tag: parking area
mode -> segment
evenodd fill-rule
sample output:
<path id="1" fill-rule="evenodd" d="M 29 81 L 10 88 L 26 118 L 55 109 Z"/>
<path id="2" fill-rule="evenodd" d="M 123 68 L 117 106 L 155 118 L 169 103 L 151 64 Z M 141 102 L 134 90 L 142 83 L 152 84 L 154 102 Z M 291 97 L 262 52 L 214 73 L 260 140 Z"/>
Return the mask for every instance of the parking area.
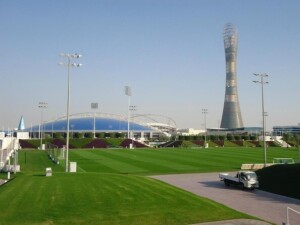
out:
<path id="1" fill-rule="evenodd" d="M 168 175 L 163 175 L 151 176 L 154 178 L 165 182 L 172 185 L 186 190 L 200 196 L 208 198 L 234 209 L 276 224 L 281 225 L 284 221 L 286 224 L 287 211 L 287 207 L 289 207 L 300 212 L 300 200 L 295 199 L 266 192 L 259 190 L 250 191 L 248 190 L 241 190 L 241 188 L 232 186 L 227 187 L 219 180 L 218 173 L 202 173 L 198 174 L 190 174 Z M 300 224 L 300 215 L 291 212 L 289 215 L 289 219 L 290 225 Z"/>

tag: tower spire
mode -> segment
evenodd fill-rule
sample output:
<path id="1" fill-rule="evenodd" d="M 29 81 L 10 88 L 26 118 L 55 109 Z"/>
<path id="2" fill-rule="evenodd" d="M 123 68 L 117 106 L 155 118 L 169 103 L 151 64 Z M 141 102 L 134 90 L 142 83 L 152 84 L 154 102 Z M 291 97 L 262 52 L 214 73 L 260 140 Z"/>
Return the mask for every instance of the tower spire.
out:
<path id="1" fill-rule="evenodd" d="M 25 125 L 23 116 L 22 115 L 19 123 L 18 130 L 24 131 L 23 130 L 25 129 Z"/>

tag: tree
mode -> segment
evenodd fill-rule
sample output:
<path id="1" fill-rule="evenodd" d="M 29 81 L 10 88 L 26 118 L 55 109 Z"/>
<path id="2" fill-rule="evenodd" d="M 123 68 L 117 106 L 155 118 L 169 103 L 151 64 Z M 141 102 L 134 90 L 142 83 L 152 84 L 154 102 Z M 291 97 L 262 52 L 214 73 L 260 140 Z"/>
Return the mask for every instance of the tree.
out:
<path id="1" fill-rule="evenodd" d="M 235 135 L 234 138 L 236 141 L 240 141 L 241 140 L 241 136 L 239 135 Z"/>
<path id="2" fill-rule="evenodd" d="M 93 138 L 94 136 L 95 135 L 91 132 L 87 132 L 87 134 L 86 132 L 84 136 L 86 137 L 84 138 Z"/>
<path id="3" fill-rule="evenodd" d="M 125 137 L 125 133 L 121 133 L 119 132 L 115 134 L 115 137 L 118 138 L 124 138 Z"/>
<path id="4" fill-rule="evenodd" d="M 188 141 L 191 140 L 191 136 L 187 135 L 188 136 L 184 136 L 184 140 Z"/>
<path id="5" fill-rule="evenodd" d="M 245 140 L 249 140 L 249 135 L 244 134 L 243 136 L 242 134 L 242 139 Z"/>
<path id="6" fill-rule="evenodd" d="M 102 133 L 96 133 L 96 137 L 99 138 L 104 138 L 105 137 L 105 133 L 101 132 Z"/>
<path id="7" fill-rule="evenodd" d="M 223 135 L 219 135 L 219 137 L 218 137 L 220 141 L 224 141 L 225 140 L 225 136 Z"/>
<path id="8" fill-rule="evenodd" d="M 227 134 L 227 139 L 228 141 L 232 141 L 234 139 L 232 134 Z"/>
<path id="9" fill-rule="evenodd" d="M 209 140 L 214 141 L 218 140 L 217 139 L 215 135 L 209 135 L 208 138 L 209 136 Z"/>
<path id="10" fill-rule="evenodd" d="M 297 147 L 299 147 L 300 135 L 299 133 L 295 133 L 294 136 L 295 142 Z"/>
<path id="11" fill-rule="evenodd" d="M 257 136 L 257 134 L 251 134 L 249 138 L 250 140 L 255 141 L 258 139 Z"/>
<path id="12" fill-rule="evenodd" d="M 53 132 L 53 136 L 55 139 L 59 139 L 62 138 L 62 133 L 56 132 L 54 134 Z"/>
<path id="13" fill-rule="evenodd" d="M 180 140 L 180 141 L 184 140 L 184 136 L 180 136 L 182 135 L 178 136 L 178 140 Z"/>
<path id="14" fill-rule="evenodd" d="M 84 134 L 80 132 L 75 132 L 74 134 L 74 138 L 76 138 L 80 139 L 84 137 Z"/>

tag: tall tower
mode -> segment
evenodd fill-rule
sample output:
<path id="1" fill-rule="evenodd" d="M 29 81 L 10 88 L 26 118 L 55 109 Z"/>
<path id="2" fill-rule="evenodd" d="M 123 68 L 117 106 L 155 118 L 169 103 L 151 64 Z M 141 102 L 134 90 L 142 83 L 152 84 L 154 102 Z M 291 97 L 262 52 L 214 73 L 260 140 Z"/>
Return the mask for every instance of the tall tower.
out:
<path id="1" fill-rule="evenodd" d="M 225 97 L 222 117 L 221 124 L 221 128 L 238 128 L 243 127 L 243 123 L 240 108 L 238 96 L 237 85 L 237 76 L 236 72 L 238 41 L 238 35 L 236 27 L 233 24 L 229 23 L 225 25 L 223 34 L 224 42 L 225 53 L 226 65 L 226 76 L 225 93 Z"/>

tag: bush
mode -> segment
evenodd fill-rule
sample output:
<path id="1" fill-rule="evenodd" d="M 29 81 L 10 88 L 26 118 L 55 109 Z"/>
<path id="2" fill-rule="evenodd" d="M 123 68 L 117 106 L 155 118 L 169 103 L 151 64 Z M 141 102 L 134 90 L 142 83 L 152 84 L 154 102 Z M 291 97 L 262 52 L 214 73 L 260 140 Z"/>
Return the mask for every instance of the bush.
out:
<path id="1" fill-rule="evenodd" d="M 84 134 L 79 132 L 75 132 L 77 133 L 74 133 L 74 138 L 78 138 L 79 139 L 84 138 Z"/>
<path id="2" fill-rule="evenodd" d="M 227 140 L 230 141 L 234 140 L 234 138 L 232 134 L 227 134 Z"/>
<path id="3" fill-rule="evenodd" d="M 241 140 L 241 136 L 239 135 L 235 135 L 234 138 L 234 140 L 239 141 Z"/>
<path id="4" fill-rule="evenodd" d="M 225 136 L 223 135 L 219 135 L 219 139 L 220 141 L 224 141 L 225 140 Z"/>
<path id="5" fill-rule="evenodd" d="M 213 135 L 209 135 L 208 138 L 209 136 L 208 140 L 215 141 L 217 140 L 217 136 Z"/>
<path id="6" fill-rule="evenodd" d="M 62 134 L 63 133 L 59 133 L 57 132 L 53 134 L 53 138 L 55 139 L 59 139 L 63 137 Z"/>
<path id="7" fill-rule="evenodd" d="M 91 132 L 87 132 L 87 134 L 86 132 L 84 136 L 86 137 L 84 138 L 93 138 L 94 136 L 95 135 Z"/>
<path id="8" fill-rule="evenodd" d="M 257 139 L 257 135 L 255 134 L 251 134 L 253 135 L 250 135 L 249 139 L 252 141 L 256 141 Z"/>
<path id="9" fill-rule="evenodd" d="M 96 133 L 96 137 L 99 138 L 105 138 L 105 133 L 101 132 L 102 133 Z"/>

